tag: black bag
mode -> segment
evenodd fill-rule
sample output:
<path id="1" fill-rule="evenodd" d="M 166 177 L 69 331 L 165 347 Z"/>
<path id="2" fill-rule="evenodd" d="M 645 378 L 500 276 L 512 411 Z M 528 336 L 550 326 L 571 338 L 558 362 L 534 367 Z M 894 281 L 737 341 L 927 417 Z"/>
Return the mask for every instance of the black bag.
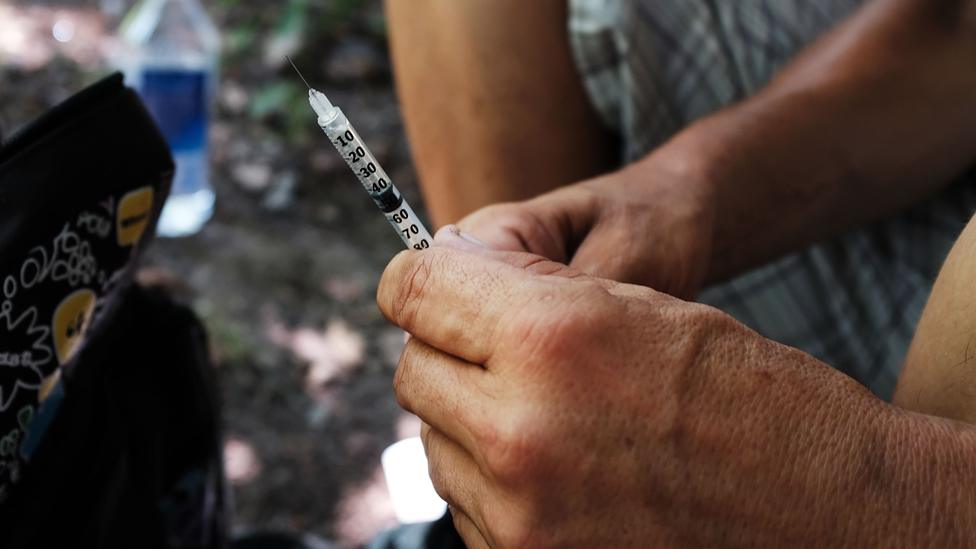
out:
<path id="1" fill-rule="evenodd" d="M 191 312 L 171 302 L 163 293 L 133 284 L 134 265 L 152 236 L 175 169 L 167 145 L 136 95 L 115 74 L 70 99 L 0 146 L 0 548 L 119 547 L 223 547 L 225 507 L 217 408 L 204 330 Z"/>

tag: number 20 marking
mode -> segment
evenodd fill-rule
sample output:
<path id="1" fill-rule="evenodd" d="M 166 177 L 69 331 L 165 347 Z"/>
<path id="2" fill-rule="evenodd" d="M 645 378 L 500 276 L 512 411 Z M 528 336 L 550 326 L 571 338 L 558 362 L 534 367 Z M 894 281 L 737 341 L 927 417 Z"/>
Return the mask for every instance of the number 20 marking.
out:
<path id="1" fill-rule="evenodd" d="M 349 152 L 350 163 L 356 163 L 366 156 L 366 153 L 363 147 L 357 147 L 356 150 Z"/>

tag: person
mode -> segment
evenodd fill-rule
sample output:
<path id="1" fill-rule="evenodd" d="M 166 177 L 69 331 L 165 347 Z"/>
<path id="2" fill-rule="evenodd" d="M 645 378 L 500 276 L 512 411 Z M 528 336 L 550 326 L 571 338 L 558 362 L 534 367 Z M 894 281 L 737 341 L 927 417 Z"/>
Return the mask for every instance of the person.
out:
<path id="1" fill-rule="evenodd" d="M 393 53 L 411 141 L 431 212 L 440 224 L 468 216 L 438 234 L 439 247 L 394 258 L 379 286 L 378 302 L 386 317 L 413 335 L 398 365 L 396 391 L 402 405 L 422 418 L 433 484 L 451 506 L 455 524 L 468 546 L 964 546 L 974 544 L 976 430 L 963 422 L 973 415 L 969 302 L 963 285 L 972 275 L 972 229 L 961 236 L 926 308 L 893 406 L 880 399 L 893 391 L 901 362 L 939 266 L 972 212 L 975 194 L 963 175 L 974 159 L 973 58 L 976 3 L 967 0 L 779 1 L 615 2 L 611 0 L 457 2 L 429 0 L 422 6 L 388 0 Z M 625 168 L 608 171 L 621 150 Z"/>

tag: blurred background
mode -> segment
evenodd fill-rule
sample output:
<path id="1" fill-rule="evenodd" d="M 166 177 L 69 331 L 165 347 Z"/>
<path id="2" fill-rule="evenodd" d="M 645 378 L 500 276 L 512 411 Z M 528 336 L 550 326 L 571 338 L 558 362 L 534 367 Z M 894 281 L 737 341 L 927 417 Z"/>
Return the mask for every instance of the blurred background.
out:
<path id="1" fill-rule="evenodd" d="M 167 284 L 199 313 L 209 331 L 221 389 L 226 430 L 225 461 L 233 491 L 235 528 L 277 528 L 310 531 L 350 546 L 363 543 L 381 529 L 397 524 L 379 462 L 382 450 L 393 442 L 419 433 L 419 422 L 399 411 L 391 394 L 392 375 L 403 343 L 403 333 L 387 325 L 378 313 L 373 297 L 380 272 L 402 245 L 317 126 L 306 101 L 306 90 L 285 59 L 290 54 L 312 84 L 341 106 L 411 203 L 421 205 L 395 100 L 385 41 L 385 24 L 379 0 L 199 0 L 219 33 L 221 46 L 209 126 L 210 181 L 217 196 L 212 218 L 192 237 L 156 240 L 140 276 Z M 5 136 L 118 66 L 119 26 L 134 8 L 134 0 L 0 0 L 0 126 Z"/>

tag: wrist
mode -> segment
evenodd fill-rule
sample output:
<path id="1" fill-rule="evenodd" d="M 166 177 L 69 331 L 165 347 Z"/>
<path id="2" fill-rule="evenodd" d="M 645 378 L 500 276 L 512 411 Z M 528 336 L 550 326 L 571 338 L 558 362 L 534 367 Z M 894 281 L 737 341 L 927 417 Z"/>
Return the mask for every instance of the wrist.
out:
<path id="1" fill-rule="evenodd" d="M 718 412 L 706 402 L 695 402 L 687 409 L 702 416 L 684 420 L 697 428 L 685 437 L 690 440 L 709 440 L 723 457 L 720 474 L 696 463 L 696 469 L 706 473 L 698 491 L 702 501 L 723 509 L 748 509 L 756 519 L 737 524 L 750 529 L 750 533 L 731 526 L 733 534 L 769 540 L 753 546 L 834 546 L 857 547 L 886 546 L 971 546 L 976 539 L 976 498 L 971 497 L 976 485 L 976 430 L 955 422 L 905 412 L 877 399 L 854 381 L 795 350 L 770 361 L 764 345 L 755 345 L 760 355 L 747 355 L 745 363 L 766 364 L 762 378 L 740 368 L 730 370 L 721 359 L 711 367 L 698 366 L 697 395 L 727 396 L 714 401 L 736 403 L 733 408 Z M 733 347 L 712 350 L 719 356 L 733 356 L 743 338 L 732 333 Z M 715 478 L 747 479 L 746 485 L 714 483 Z M 762 449 L 753 455 L 743 451 L 743 440 L 751 441 L 744 446 Z M 740 433 L 727 439 L 718 433 Z M 694 494 L 695 482 L 687 489 Z"/>
<path id="2" fill-rule="evenodd" d="M 714 201 L 710 187 L 702 181 L 696 159 L 682 151 L 661 149 L 656 153 L 635 162 L 597 183 L 612 192 L 598 194 L 615 197 L 609 208 L 604 208 L 599 217 L 613 220 L 614 224 L 627 227 L 636 256 L 633 260 L 640 268 L 655 271 L 648 279 L 637 278 L 629 280 L 651 286 L 660 291 L 685 299 L 694 298 L 708 279 L 715 215 Z"/>
<path id="3" fill-rule="evenodd" d="M 745 106 L 739 106 L 698 121 L 677 135 L 661 149 L 667 156 L 682 159 L 683 167 L 703 201 L 707 201 L 712 229 L 707 283 L 718 283 L 733 277 L 755 263 L 751 256 L 753 252 L 738 244 L 752 239 L 747 221 L 758 200 L 753 184 L 757 181 L 757 174 L 749 174 L 749 150 L 737 145 L 742 136 L 739 130 L 745 126 L 739 113 Z"/>
<path id="4" fill-rule="evenodd" d="M 969 425 L 945 419 L 905 411 L 892 406 L 886 411 L 884 429 L 874 450 L 877 455 L 865 460 L 865 476 L 862 487 L 877 496 L 876 508 L 887 510 L 886 525 L 879 540 L 910 546 L 971 546 L 976 540 L 976 500 L 972 495 L 976 487 L 976 431 Z"/>
<path id="5" fill-rule="evenodd" d="M 833 405 L 825 417 L 840 416 L 840 423 L 827 419 L 832 425 L 819 444 L 822 448 L 839 447 L 841 452 L 829 452 L 834 457 L 823 461 L 813 470 L 813 486 L 819 486 L 820 508 L 828 512 L 819 517 L 819 536 L 836 535 L 836 545 L 856 547 L 955 547 L 972 546 L 976 538 L 974 499 L 971 494 L 976 486 L 973 463 L 976 458 L 976 440 L 971 429 L 959 423 L 904 411 L 868 396 L 859 406 Z"/>
<path id="6" fill-rule="evenodd" d="M 693 137 L 681 134 L 647 156 L 624 168 L 620 173 L 620 178 L 635 187 L 634 196 L 646 197 L 650 214 L 672 220 L 672 230 L 675 222 L 682 233 L 694 236 L 693 242 L 684 242 L 688 247 L 677 252 L 693 255 L 698 272 L 696 278 L 698 287 L 714 280 L 716 239 L 719 216 L 718 186 L 711 153 L 697 146 Z"/>

